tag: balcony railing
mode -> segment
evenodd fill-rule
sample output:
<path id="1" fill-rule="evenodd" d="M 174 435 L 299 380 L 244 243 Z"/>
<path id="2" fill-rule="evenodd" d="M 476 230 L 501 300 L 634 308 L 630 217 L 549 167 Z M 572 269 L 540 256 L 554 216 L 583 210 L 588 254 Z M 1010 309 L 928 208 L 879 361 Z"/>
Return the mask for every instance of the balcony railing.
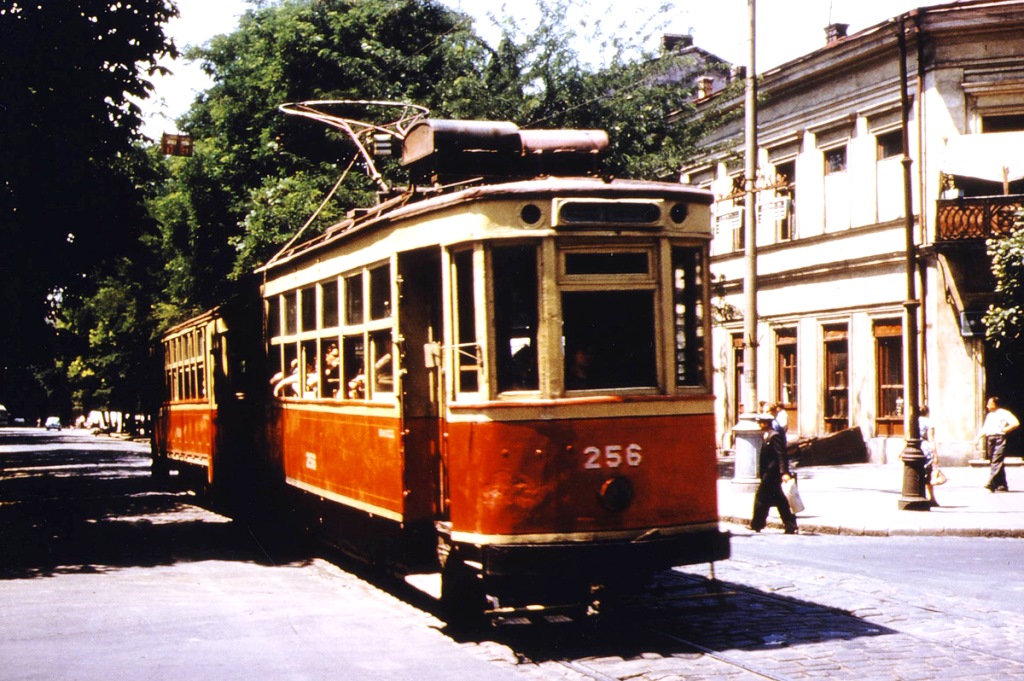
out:
<path id="1" fill-rule="evenodd" d="M 1020 228 L 1024 214 L 1024 196 L 1020 195 L 975 197 L 937 201 L 936 242 L 951 242 L 971 240 L 983 240 L 993 236 L 1007 235 Z"/>

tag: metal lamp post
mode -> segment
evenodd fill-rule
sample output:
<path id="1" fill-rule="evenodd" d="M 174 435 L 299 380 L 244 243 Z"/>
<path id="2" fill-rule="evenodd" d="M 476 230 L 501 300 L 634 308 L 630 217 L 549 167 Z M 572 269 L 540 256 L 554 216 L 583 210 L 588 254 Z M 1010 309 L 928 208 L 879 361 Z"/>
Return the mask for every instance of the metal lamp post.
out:
<path id="1" fill-rule="evenodd" d="M 930 511 L 930 503 L 924 495 L 925 467 L 926 460 L 921 449 L 919 419 L 918 311 L 921 306 L 916 293 L 916 246 L 914 236 L 914 222 L 911 164 L 908 129 L 910 107 L 907 86 L 907 53 L 905 17 L 900 17 L 897 36 L 899 55 L 900 81 L 901 91 L 904 201 L 906 252 L 906 279 L 907 295 L 904 303 L 905 315 L 904 364 L 906 368 L 905 387 L 905 416 L 906 446 L 900 458 L 904 464 L 902 494 L 898 504 L 899 510 Z"/>

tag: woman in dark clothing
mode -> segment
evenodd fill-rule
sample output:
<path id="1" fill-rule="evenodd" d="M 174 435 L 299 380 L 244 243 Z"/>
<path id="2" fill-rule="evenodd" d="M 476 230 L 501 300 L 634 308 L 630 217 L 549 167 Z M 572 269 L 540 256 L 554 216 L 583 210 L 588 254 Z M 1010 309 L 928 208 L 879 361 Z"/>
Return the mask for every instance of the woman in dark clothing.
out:
<path id="1" fill-rule="evenodd" d="M 765 527 L 770 508 L 774 506 L 778 511 L 787 534 L 795 534 L 797 530 L 797 520 L 782 489 L 782 483 L 791 479 L 785 442 L 783 438 L 772 426 L 773 417 L 769 414 L 759 414 L 756 418 L 761 429 L 763 440 L 759 456 L 759 484 L 755 493 L 752 519 L 749 528 L 757 532 Z"/>

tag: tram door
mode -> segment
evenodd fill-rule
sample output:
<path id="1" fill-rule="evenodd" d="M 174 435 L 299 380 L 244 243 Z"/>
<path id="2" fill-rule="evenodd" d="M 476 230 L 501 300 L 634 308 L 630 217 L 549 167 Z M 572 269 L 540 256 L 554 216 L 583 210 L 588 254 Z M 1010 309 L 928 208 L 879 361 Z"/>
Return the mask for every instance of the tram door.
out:
<path id="1" fill-rule="evenodd" d="M 404 437 L 405 489 L 409 491 L 406 501 L 406 512 L 409 517 L 442 519 L 446 512 L 444 472 L 442 462 L 440 417 L 442 406 L 438 400 L 440 375 L 426 348 L 440 341 L 442 334 L 442 304 L 441 259 L 439 250 L 424 250 L 399 254 L 398 263 L 398 311 L 403 373 L 401 393 Z"/>

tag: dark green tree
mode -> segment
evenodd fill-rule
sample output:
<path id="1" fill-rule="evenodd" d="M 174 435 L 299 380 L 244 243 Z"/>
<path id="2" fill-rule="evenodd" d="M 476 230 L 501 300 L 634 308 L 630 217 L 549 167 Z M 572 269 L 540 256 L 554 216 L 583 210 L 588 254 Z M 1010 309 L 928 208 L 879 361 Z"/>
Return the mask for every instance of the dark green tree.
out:
<path id="1" fill-rule="evenodd" d="M 165 324 L 223 301 L 241 278 L 265 261 L 301 229 L 331 193 L 355 151 L 340 132 L 278 111 L 280 104 L 310 100 L 379 100 L 408 102 L 428 108 L 438 118 L 508 120 L 525 127 L 608 129 L 612 140 L 607 169 L 618 176 L 671 178 L 704 130 L 676 122 L 690 107 L 692 60 L 676 52 L 645 53 L 631 42 L 598 35 L 593 27 L 578 25 L 592 44 L 602 41 L 604 61 L 596 66 L 584 63 L 574 48 L 583 39 L 564 18 L 585 5 L 581 0 L 537 0 L 540 15 L 535 27 L 524 28 L 507 18 L 495 18 L 501 35 L 493 47 L 480 38 L 468 18 L 432 0 L 283 0 L 259 3 L 246 13 L 236 31 L 187 52 L 213 77 L 214 85 L 200 96 L 180 123 L 195 138 L 195 156 L 171 163 L 171 176 L 151 204 L 161 226 L 160 246 L 167 297 L 162 313 Z M 312 235 L 338 219 L 350 207 L 371 203 L 376 186 L 361 172 L 348 173 L 305 234 Z M 393 183 L 403 183 L 397 164 L 383 165 Z M 372 107 L 347 113 L 354 118 L 376 115 Z"/>
<path id="2" fill-rule="evenodd" d="M 986 337 L 997 346 L 1003 346 L 1019 351 L 1024 349 L 1024 212 L 1016 217 L 1014 232 L 1004 237 L 995 238 L 987 240 L 987 250 L 992 262 L 992 271 L 996 284 L 995 288 L 996 300 L 986 313 L 983 320 L 986 326 Z"/>
<path id="3" fill-rule="evenodd" d="M 152 88 L 148 79 L 161 55 L 175 52 L 162 27 L 177 12 L 170 0 L 96 3 L 90 0 L 15 2 L 0 4 L 0 244 L 0 303 L 4 316 L 0 326 L 0 398 L 30 417 L 42 416 L 45 409 L 67 411 L 67 405 L 55 403 L 68 394 L 65 373 L 54 368 L 66 367 L 65 354 L 89 346 L 88 329 L 63 323 L 70 310 L 97 292 L 99 283 L 120 272 L 116 263 L 141 256 L 138 236 L 150 225 L 139 188 L 144 179 L 132 173 L 138 169 L 140 113 L 134 100 L 147 97 Z"/>

